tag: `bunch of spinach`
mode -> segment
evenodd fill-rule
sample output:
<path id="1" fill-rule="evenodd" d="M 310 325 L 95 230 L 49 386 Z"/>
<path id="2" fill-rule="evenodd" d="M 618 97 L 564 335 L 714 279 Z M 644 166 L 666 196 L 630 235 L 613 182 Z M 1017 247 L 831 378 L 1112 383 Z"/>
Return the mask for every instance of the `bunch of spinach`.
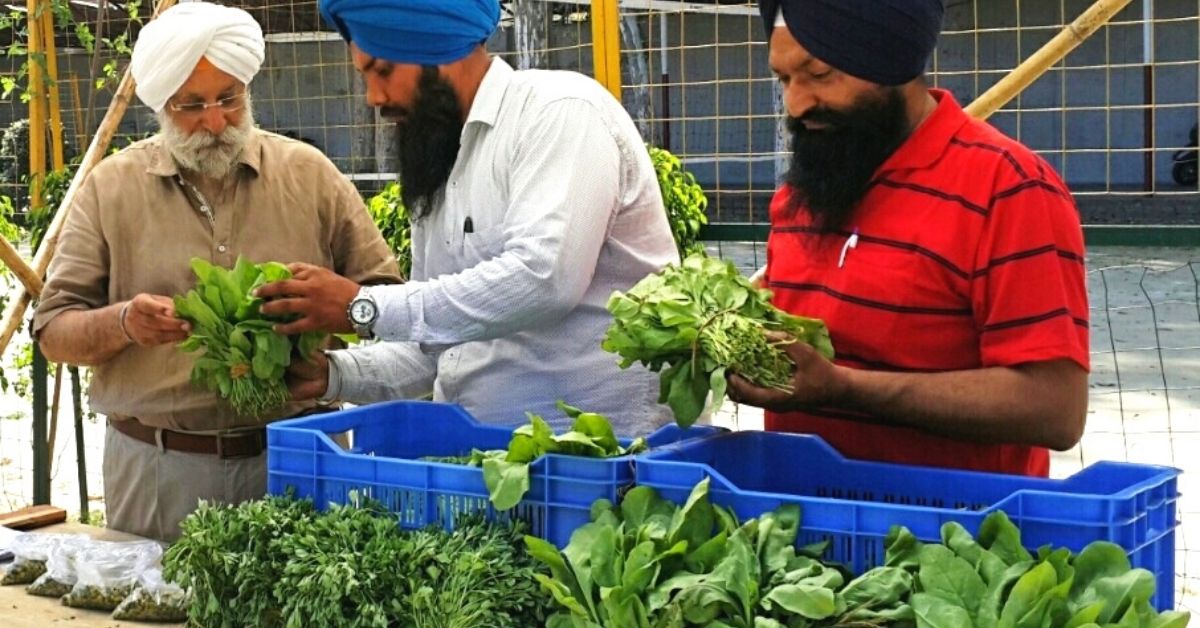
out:
<path id="1" fill-rule="evenodd" d="M 262 300 L 251 293 L 265 283 L 291 278 L 291 273 L 284 265 L 273 262 L 254 264 L 240 257 L 233 269 L 227 270 L 195 257 L 190 263 L 198 281 L 196 288 L 174 299 L 176 314 L 193 325 L 190 336 L 178 346 L 186 352 L 204 351 L 192 367 L 191 380 L 226 399 L 240 416 L 258 417 L 282 406 L 290 399 L 283 375 L 292 361 L 293 345 L 300 356 L 308 356 L 324 342 L 325 334 L 309 332 L 291 338 L 277 334 L 272 328 L 278 321 L 265 318 L 260 311 Z"/>
<path id="2" fill-rule="evenodd" d="M 528 491 L 530 486 L 530 465 L 544 454 L 551 453 L 597 458 L 607 458 L 639 453 L 649 448 L 644 438 L 637 438 L 627 447 L 621 446 L 607 417 L 596 413 L 586 412 L 566 404 L 560 400 L 556 407 L 574 421 L 571 431 L 557 436 L 542 416 L 526 412 L 531 423 L 515 429 L 507 450 L 475 451 L 467 457 L 433 457 L 425 459 L 434 462 L 458 463 L 482 467 L 490 501 L 497 510 L 507 510 L 516 506 Z"/>
<path id="3" fill-rule="evenodd" d="M 918 628 L 1034 628 L 1047 627 L 1092 628 L 1185 628 L 1190 618 L 1187 613 L 1169 611 L 1158 614 L 1150 604 L 1157 584 L 1153 574 L 1145 569 L 1132 569 L 1125 550 L 1109 542 L 1093 542 L 1076 555 L 1064 548 L 1041 547 L 1034 556 L 1022 546 L 1019 530 L 1002 511 L 986 518 L 975 539 L 959 524 L 950 521 L 941 528 L 941 544 L 921 544 L 906 528 L 893 529 L 887 540 L 887 565 L 910 572 L 915 578 L 911 605 Z"/>
<path id="4" fill-rule="evenodd" d="M 709 503 L 707 478 L 695 487 L 683 507 L 664 501 L 649 487 L 634 487 L 617 508 L 602 499 L 593 506 L 592 522 L 578 529 L 562 552 L 543 540 L 525 537 L 531 553 L 549 567 L 552 575 L 538 577 L 561 608 L 547 623 L 553 628 L 640 627 L 790 628 L 812 626 L 872 626 L 912 618 L 906 600 L 913 578 L 902 569 L 890 567 L 851 581 L 843 568 L 819 560 L 825 544 L 796 549 L 800 517 L 799 507 L 789 505 L 740 524 L 732 512 Z"/>
<path id="5" fill-rule="evenodd" d="M 826 358 L 833 359 L 833 349 L 827 329 L 821 321 L 789 315 L 770 304 L 771 292 L 753 287 L 730 263 L 693 254 L 677 266 L 671 266 L 640 281 L 626 293 L 615 292 L 606 306 L 614 318 L 601 347 L 620 356 L 621 369 L 639 362 L 660 375 L 660 403 L 669 404 L 679 425 L 688 428 L 702 413 L 710 391 L 718 404 L 726 392 L 726 371 L 733 371 L 760 386 L 790 391 L 795 366 L 777 343 L 768 337 L 768 332 L 780 332 L 816 348 Z"/>

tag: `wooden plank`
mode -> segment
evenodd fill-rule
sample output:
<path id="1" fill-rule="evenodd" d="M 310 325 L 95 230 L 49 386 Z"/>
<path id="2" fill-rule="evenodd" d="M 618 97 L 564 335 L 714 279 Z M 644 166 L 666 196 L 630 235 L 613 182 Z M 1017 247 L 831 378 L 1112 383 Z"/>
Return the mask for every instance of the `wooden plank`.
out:
<path id="1" fill-rule="evenodd" d="M 64 509 L 48 505 L 34 505 L 10 513 L 0 514 L 0 525 L 17 530 L 27 530 L 39 528 L 65 522 L 67 513 Z"/>

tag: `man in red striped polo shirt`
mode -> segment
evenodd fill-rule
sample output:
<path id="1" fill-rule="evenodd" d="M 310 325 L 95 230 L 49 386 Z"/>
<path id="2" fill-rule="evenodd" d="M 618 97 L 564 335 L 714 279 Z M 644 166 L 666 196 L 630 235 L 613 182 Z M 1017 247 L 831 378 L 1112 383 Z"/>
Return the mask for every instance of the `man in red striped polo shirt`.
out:
<path id="1" fill-rule="evenodd" d="M 1077 209 L 1063 182 L 1039 156 L 986 124 L 968 117 L 949 92 L 928 88 L 922 74 L 939 34 L 943 9 L 939 0 L 760 0 L 769 36 L 770 65 L 781 83 L 793 141 L 792 165 L 772 204 L 766 281 L 781 309 L 827 321 L 838 356 L 831 364 L 800 343 L 787 348 L 797 365 L 794 395 L 758 389 L 733 376 L 731 395 L 739 401 L 767 408 L 767 429 L 818 434 L 851 458 L 1046 476 L 1049 448 L 1067 450 L 1081 438 L 1087 407 L 1088 316 L 1082 232 Z"/>

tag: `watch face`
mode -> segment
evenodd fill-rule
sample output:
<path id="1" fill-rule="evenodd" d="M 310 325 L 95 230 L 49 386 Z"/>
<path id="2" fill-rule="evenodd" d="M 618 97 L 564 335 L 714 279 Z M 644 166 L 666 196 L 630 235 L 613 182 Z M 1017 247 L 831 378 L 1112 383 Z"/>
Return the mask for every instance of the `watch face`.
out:
<path id="1" fill-rule="evenodd" d="M 361 324 L 366 324 L 371 322 L 375 319 L 377 311 L 375 304 L 368 300 L 362 299 L 353 302 L 350 307 L 351 318 L 354 323 Z"/>

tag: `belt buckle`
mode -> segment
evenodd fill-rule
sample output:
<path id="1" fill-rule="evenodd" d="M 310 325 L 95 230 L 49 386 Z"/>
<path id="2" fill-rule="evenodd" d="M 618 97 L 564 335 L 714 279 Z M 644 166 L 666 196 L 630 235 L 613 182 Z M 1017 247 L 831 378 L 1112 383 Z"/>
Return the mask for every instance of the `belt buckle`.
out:
<path id="1" fill-rule="evenodd" d="M 251 458 L 256 457 L 258 454 L 243 453 L 239 454 L 226 453 L 224 447 L 223 443 L 226 438 L 245 438 L 252 434 L 231 435 L 217 434 L 215 438 L 217 457 L 222 460 Z M 256 432 L 252 435 L 258 442 L 259 446 L 259 453 L 263 450 L 260 433 Z"/>

